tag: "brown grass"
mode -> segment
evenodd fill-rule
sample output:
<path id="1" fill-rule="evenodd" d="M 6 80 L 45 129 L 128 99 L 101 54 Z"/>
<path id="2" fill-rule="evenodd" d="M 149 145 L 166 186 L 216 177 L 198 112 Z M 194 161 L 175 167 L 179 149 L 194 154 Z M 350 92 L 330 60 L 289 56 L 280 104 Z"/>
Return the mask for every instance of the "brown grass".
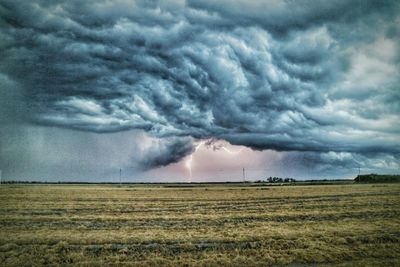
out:
<path id="1" fill-rule="evenodd" d="M 113 266 L 261 266 L 274 265 L 307 266 L 311 264 L 334 266 L 400 266 L 400 184 L 386 185 L 343 185 L 276 187 L 252 187 L 222 186 L 183 188 L 81 185 L 2 185 L 0 189 L 0 266 L 29 266 L 54 265 Z"/>

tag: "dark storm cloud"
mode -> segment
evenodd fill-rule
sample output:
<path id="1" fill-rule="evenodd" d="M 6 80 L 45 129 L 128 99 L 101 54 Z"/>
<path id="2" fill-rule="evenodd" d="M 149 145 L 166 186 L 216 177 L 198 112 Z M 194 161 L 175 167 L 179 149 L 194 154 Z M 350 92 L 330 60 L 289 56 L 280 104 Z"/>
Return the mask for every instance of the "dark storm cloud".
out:
<path id="1" fill-rule="evenodd" d="M 10 120 L 21 118 L 31 123 L 103 133 L 134 129 L 141 129 L 158 138 L 174 138 L 159 149 L 160 154 L 149 153 L 146 168 L 175 162 L 192 151 L 191 142 L 186 142 L 188 137 L 203 139 L 216 138 L 257 149 L 293 150 L 323 152 L 388 153 L 400 153 L 398 120 L 400 108 L 399 38 L 400 10 L 398 1 L 234 1 L 38 1 L 1 1 L 0 6 L 0 56 L 1 88 L 11 101 L 23 101 L 27 104 L 19 112 L 11 111 L 16 104 L 12 104 L 2 116 Z"/>
<path id="2" fill-rule="evenodd" d="M 153 141 L 150 147 L 143 152 L 145 153 L 141 153 L 139 160 L 136 160 L 136 164 L 138 169 L 144 170 L 148 170 L 157 167 L 162 166 L 166 166 L 172 163 L 176 163 L 184 157 L 190 154 L 194 151 L 193 146 L 192 140 L 189 138 L 180 138 L 182 139 L 174 138 L 168 138 L 160 140 Z"/>

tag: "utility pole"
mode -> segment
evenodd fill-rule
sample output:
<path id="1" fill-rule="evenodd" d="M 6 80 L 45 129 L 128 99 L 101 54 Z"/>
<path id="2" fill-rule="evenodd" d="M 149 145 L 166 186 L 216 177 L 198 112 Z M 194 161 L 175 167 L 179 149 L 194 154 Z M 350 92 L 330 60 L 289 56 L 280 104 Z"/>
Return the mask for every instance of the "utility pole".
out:
<path id="1" fill-rule="evenodd" d="M 0 186 L 2 182 L 2 170 L 0 170 Z"/>
<path id="2" fill-rule="evenodd" d="M 119 174 L 119 183 L 121 187 L 121 178 L 122 174 L 121 176 L 122 172 L 122 170 L 120 167 Z"/>
<path id="3" fill-rule="evenodd" d="M 358 167 L 358 176 L 360 176 L 360 164 Z"/>
<path id="4" fill-rule="evenodd" d="M 243 168 L 243 182 L 247 181 L 246 180 L 245 173 L 245 168 Z"/>

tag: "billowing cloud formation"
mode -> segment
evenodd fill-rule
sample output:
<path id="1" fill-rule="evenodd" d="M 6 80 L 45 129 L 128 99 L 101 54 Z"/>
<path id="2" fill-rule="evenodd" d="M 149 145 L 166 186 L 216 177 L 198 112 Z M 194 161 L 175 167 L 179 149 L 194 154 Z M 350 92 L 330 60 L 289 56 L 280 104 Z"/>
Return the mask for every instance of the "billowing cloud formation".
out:
<path id="1" fill-rule="evenodd" d="M 166 166 L 172 163 L 176 163 L 184 157 L 190 154 L 194 151 L 193 146 L 192 140 L 189 138 L 169 138 L 165 139 L 158 139 L 152 140 L 152 142 L 148 144 L 148 147 L 142 145 L 141 149 L 144 150 L 140 155 L 139 159 L 135 161 L 137 169 L 146 170 L 162 166 Z"/>
<path id="2" fill-rule="evenodd" d="M 8 112 L 5 121 L 18 117 L 35 124 L 63 127 L 94 132 L 115 132 L 131 129 L 141 129 L 158 138 L 171 138 L 145 157 L 144 169 L 175 162 L 192 151 L 191 138 L 202 139 L 214 138 L 257 149 L 312 151 L 319 153 L 381 153 L 397 156 L 400 152 L 400 89 L 399 54 L 400 32 L 400 5 L 398 1 L 295 1 L 128 1 L 4 1 L 0 2 L 1 31 L 0 36 L 0 82 L 5 92 L 18 91 L 27 105 L 18 112 Z"/>

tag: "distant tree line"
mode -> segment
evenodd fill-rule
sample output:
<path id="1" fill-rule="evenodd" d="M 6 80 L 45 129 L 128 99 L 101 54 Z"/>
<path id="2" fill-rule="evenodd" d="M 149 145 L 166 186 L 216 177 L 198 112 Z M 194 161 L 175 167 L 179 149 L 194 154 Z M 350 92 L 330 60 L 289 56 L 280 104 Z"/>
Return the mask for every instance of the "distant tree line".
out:
<path id="1" fill-rule="evenodd" d="M 354 180 L 355 182 L 360 183 L 395 183 L 400 182 L 400 175 L 388 175 L 370 174 L 367 174 L 363 175 L 358 175 Z"/>
<path id="2" fill-rule="evenodd" d="M 274 177 L 268 177 L 268 178 L 264 180 L 259 180 L 255 182 L 262 183 L 266 183 L 264 182 L 271 183 L 293 183 L 297 181 L 293 178 L 290 178 L 286 177 L 288 178 Z"/>

